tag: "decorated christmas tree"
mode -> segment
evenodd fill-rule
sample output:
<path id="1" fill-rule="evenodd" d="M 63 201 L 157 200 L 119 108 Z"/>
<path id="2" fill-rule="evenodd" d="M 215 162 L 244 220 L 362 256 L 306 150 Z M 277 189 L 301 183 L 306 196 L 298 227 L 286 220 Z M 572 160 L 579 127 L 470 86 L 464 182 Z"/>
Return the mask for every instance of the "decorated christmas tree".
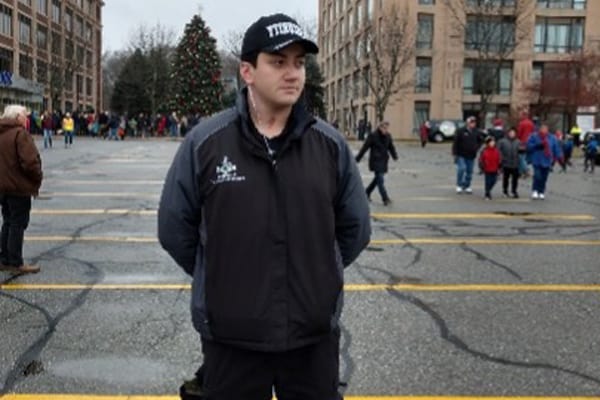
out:
<path id="1" fill-rule="evenodd" d="M 204 20 L 196 14 L 186 26 L 183 36 L 177 47 L 174 57 L 172 71 L 173 97 L 171 101 L 172 110 L 184 114 L 194 114 L 198 113 L 203 116 L 213 114 L 221 109 L 223 88 L 220 78 L 221 74 L 221 65 L 216 46 L 216 41 L 210 34 L 210 29 L 206 26 Z"/>

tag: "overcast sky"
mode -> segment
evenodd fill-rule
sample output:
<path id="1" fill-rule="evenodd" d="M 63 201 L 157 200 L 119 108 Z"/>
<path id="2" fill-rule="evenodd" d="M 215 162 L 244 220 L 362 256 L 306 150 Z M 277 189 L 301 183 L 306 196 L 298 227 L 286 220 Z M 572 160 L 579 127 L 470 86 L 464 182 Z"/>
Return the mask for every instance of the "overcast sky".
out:
<path id="1" fill-rule="evenodd" d="M 102 19 L 103 27 L 103 50 L 119 50 L 126 47 L 132 30 L 141 24 L 155 26 L 157 22 L 166 27 L 172 28 L 178 36 L 182 33 L 186 23 L 190 21 L 192 16 L 202 7 L 202 16 L 221 46 L 221 42 L 230 30 L 243 31 L 249 25 L 261 16 L 279 12 L 308 19 L 316 19 L 318 0 L 255 0 L 251 2 L 244 0 L 105 0 Z"/>

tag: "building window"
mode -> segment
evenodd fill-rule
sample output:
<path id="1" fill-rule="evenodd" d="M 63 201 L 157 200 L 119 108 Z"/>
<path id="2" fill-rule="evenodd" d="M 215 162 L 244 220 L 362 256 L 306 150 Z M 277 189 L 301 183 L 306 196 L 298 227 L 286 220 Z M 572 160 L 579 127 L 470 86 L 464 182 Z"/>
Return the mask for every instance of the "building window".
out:
<path id="1" fill-rule="evenodd" d="M 83 82 L 83 76 L 79 75 L 77 75 L 76 78 L 76 92 L 80 94 L 83 94 L 84 89 Z"/>
<path id="2" fill-rule="evenodd" d="M 29 7 L 31 7 L 31 0 L 19 0 L 19 2 L 24 4 L 28 6 Z"/>
<path id="3" fill-rule="evenodd" d="M 509 61 L 499 66 L 496 62 L 475 62 L 467 61 L 464 66 L 463 87 L 464 94 L 469 95 L 491 94 L 502 95 L 510 95 L 512 91 L 512 65 Z"/>
<path id="4" fill-rule="evenodd" d="M 361 0 L 357 4 L 356 14 L 356 18 L 358 22 L 358 25 L 359 27 L 363 25 L 364 21 L 364 6 Z"/>
<path id="5" fill-rule="evenodd" d="M 418 22 L 417 45 L 417 49 L 431 49 L 433 40 L 433 25 L 434 21 L 433 19 L 433 15 L 427 14 L 418 14 Z"/>
<path id="6" fill-rule="evenodd" d="M 587 0 L 537 0 L 537 5 L 539 8 L 570 9 L 582 10 L 586 8 L 586 4 Z"/>
<path id="7" fill-rule="evenodd" d="M 62 23 L 61 22 L 61 5 L 59 0 L 52 0 L 52 21 L 58 24 Z"/>
<path id="8" fill-rule="evenodd" d="M 85 54 L 84 49 L 82 46 L 77 46 L 76 55 L 76 61 L 78 66 L 83 66 L 85 61 L 84 58 Z"/>
<path id="9" fill-rule="evenodd" d="M 47 49 L 48 41 L 47 29 L 45 27 L 41 26 L 38 24 L 37 28 L 36 37 L 36 43 L 38 48 L 45 50 Z"/>
<path id="10" fill-rule="evenodd" d="M 504 52 L 511 51 L 515 45 L 515 25 L 514 18 L 509 17 L 493 19 L 487 18 L 468 17 L 467 22 L 465 38 L 465 48 L 469 50 L 477 50 L 491 52 Z"/>
<path id="11" fill-rule="evenodd" d="M 31 20 L 23 15 L 19 14 L 19 39 L 20 43 L 27 44 L 31 44 Z"/>
<path id="12" fill-rule="evenodd" d="M 84 35 L 84 29 L 83 31 L 84 25 L 83 20 L 80 16 L 76 16 L 75 19 L 75 34 L 80 37 L 83 37 Z"/>
<path id="13" fill-rule="evenodd" d="M 531 81 L 535 82 L 536 83 L 541 83 L 542 81 L 544 70 L 544 64 L 540 62 L 534 62 L 532 68 L 531 77 Z"/>
<path id="14" fill-rule="evenodd" d="M 73 90 L 73 80 L 74 76 L 72 71 L 67 70 L 67 71 L 64 72 L 64 80 L 65 78 L 64 86 L 66 90 L 71 91 Z"/>
<path id="15" fill-rule="evenodd" d="M 93 53 L 90 51 L 86 51 L 86 67 L 89 68 L 87 69 L 92 68 L 93 64 Z"/>
<path id="16" fill-rule="evenodd" d="M 93 41 L 93 30 L 91 25 L 87 23 L 85 25 L 85 32 L 84 37 L 86 41 L 91 42 Z"/>
<path id="17" fill-rule="evenodd" d="M 13 51 L 0 47 L 0 71 L 4 71 L 13 72 Z"/>
<path id="18" fill-rule="evenodd" d="M 584 20 L 581 18 L 538 18 L 536 22 L 535 33 L 535 51 L 539 53 L 566 53 L 581 50 L 583 46 L 584 36 Z"/>
<path id="19" fill-rule="evenodd" d="M 427 121 L 430 119 L 430 102 L 415 102 L 413 118 L 413 132 L 419 132 L 420 127 Z"/>
<path id="20" fill-rule="evenodd" d="M 33 67 L 32 62 L 32 58 L 24 54 L 20 54 L 19 57 L 19 75 L 24 78 L 30 80 L 34 77 L 32 77 Z"/>
<path id="21" fill-rule="evenodd" d="M 93 82 L 91 78 L 86 78 L 86 95 L 88 96 L 92 96 L 92 94 Z"/>
<path id="22" fill-rule="evenodd" d="M 370 87 L 369 82 L 371 78 L 371 74 L 370 69 L 371 68 L 367 67 L 363 70 L 363 91 L 362 96 L 364 97 L 368 97 L 370 93 Z"/>
<path id="23" fill-rule="evenodd" d="M 47 63 L 41 60 L 37 60 L 37 76 L 36 78 L 38 83 L 47 83 L 47 78 L 48 68 Z"/>
<path id="24" fill-rule="evenodd" d="M 5 5 L 0 3 L 0 34 L 7 36 L 12 37 L 13 33 L 12 24 L 12 11 L 9 7 Z"/>
<path id="25" fill-rule="evenodd" d="M 431 58 L 418 58 L 417 61 L 415 93 L 430 93 L 431 91 L 432 62 Z"/>
<path id="26" fill-rule="evenodd" d="M 419 0 L 418 4 L 421 5 L 435 5 L 435 0 Z"/>
<path id="27" fill-rule="evenodd" d="M 75 55 L 75 50 L 74 45 L 72 40 L 68 40 L 68 38 L 65 42 L 65 58 L 69 60 L 71 60 Z"/>
<path id="28" fill-rule="evenodd" d="M 67 31 L 71 32 L 73 28 L 73 14 L 71 10 L 69 9 L 67 9 L 65 13 L 65 27 Z"/>
<path id="29" fill-rule="evenodd" d="M 62 48 L 62 38 L 60 34 L 60 33 L 53 31 L 51 35 L 51 50 L 53 54 L 59 57 L 63 55 Z"/>
<path id="30" fill-rule="evenodd" d="M 38 0 L 37 3 L 37 12 L 43 15 L 47 15 L 47 4 L 48 6 L 47 0 Z"/>
<path id="31" fill-rule="evenodd" d="M 470 7 L 484 6 L 485 7 L 511 7 L 515 5 L 515 0 L 467 0 L 467 5 Z"/>

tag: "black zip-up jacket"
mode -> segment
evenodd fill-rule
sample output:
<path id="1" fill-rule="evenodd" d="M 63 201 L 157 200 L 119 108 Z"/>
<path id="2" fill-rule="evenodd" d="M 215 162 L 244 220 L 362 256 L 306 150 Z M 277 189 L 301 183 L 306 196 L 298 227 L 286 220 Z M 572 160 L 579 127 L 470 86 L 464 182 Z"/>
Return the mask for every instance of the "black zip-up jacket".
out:
<path id="1" fill-rule="evenodd" d="M 478 130 L 470 130 L 466 127 L 458 129 L 454 137 L 452 152 L 453 156 L 457 157 L 461 157 L 474 160 L 477 156 L 478 151 L 481 146 L 483 139 L 482 133 Z"/>
<path id="2" fill-rule="evenodd" d="M 369 169 L 374 172 L 386 173 L 388 170 L 389 155 L 391 154 L 394 160 L 398 160 L 398 157 L 391 135 L 383 133 L 378 129 L 368 136 L 356 157 L 356 161 L 359 162 L 367 151 L 370 150 L 369 157 Z"/>
<path id="3" fill-rule="evenodd" d="M 242 91 L 236 107 L 200 122 L 186 137 L 176 155 L 165 182 L 159 208 L 158 231 L 160 243 L 181 267 L 193 277 L 192 294 L 192 320 L 204 339 L 259 351 L 285 351 L 317 342 L 337 328 L 343 301 L 343 267 L 351 264 L 368 243 L 370 236 L 369 208 L 359 172 L 343 136 L 328 124 L 309 115 L 299 103 L 294 107 L 284 140 L 274 160 L 269 157 L 264 141 L 254 129 L 247 110 L 246 91 Z"/>

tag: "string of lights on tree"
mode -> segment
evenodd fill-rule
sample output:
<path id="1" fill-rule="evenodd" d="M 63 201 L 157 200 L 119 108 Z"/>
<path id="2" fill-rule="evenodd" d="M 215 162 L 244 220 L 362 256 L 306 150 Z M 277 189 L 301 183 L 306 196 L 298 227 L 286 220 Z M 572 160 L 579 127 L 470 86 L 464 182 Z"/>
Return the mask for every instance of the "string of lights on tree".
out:
<path id="1" fill-rule="evenodd" d="M 186 114 L 194 114 L 198 113 L 203 116 L 213 114 L 222 108 L 223 87 L 221 81 L 221 64 L 215 40 L 210 33 L 210 29 L 199 15 L 195 15 L 186 26 L 183 37 L 177 47 L 174 58 L 171 78 L 173 79 L 174 95 L 171 106 L 173 110 Z"/>

